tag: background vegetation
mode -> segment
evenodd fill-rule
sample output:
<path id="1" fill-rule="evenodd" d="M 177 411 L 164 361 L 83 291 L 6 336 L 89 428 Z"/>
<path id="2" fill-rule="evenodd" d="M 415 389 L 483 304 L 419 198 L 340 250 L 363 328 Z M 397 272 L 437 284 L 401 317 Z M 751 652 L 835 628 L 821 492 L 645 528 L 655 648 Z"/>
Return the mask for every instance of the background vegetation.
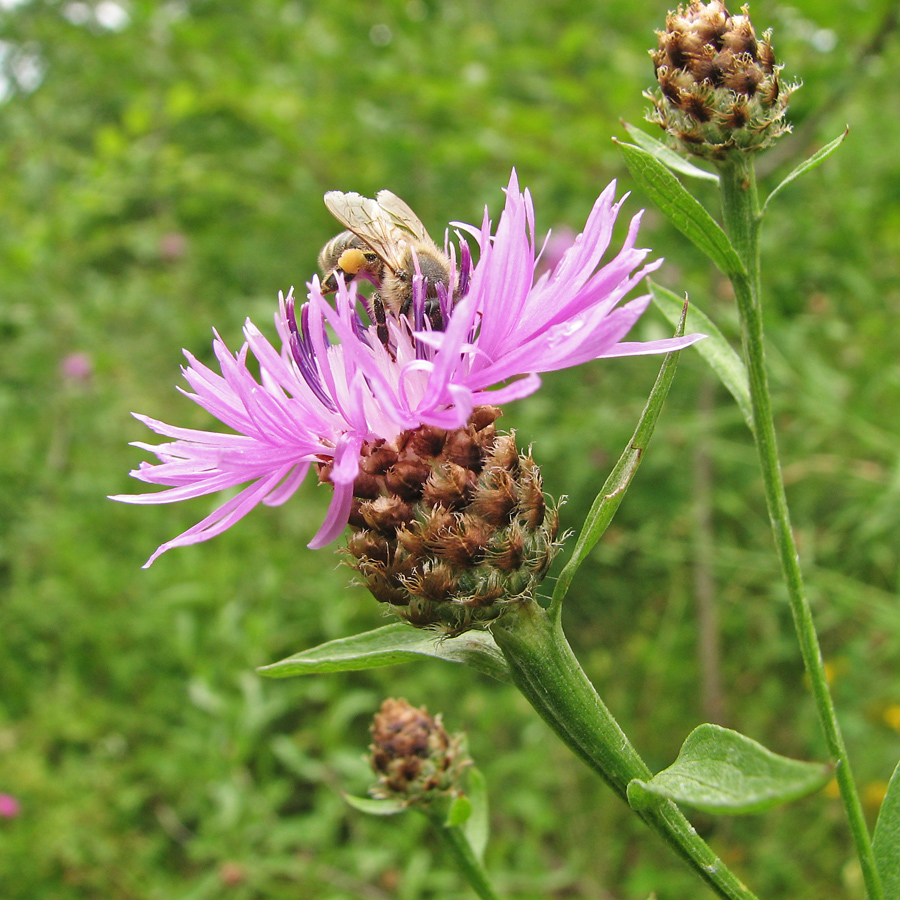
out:
<path id="1" fill-rule="evenodd" d="M 594 198 L 613 176 L 633 187 L 612 141 L 621 118 L 640 123 L 652 72 L 647 54 L 666 4 L 526 0 L 502 5 L 462 0 L 324 4 L 275 0 L 6 1 L 0 4 L 0 417 L 0 790 L 20 800 L 20 815 L 0 821 L 0 893 L 7 900 L 266 898 L 467 898 L 467 889 L 417 817 L 371 820 L 345 806 L 339 792 L 365 793 L 367 725 L 384 696 L 403 696 L 467 730 L 473 755 L 489 779 L 493 832 L 487 859 L 501 889 L 514 898 L 689 898 L 704 891 L 550 733 L 512 689 L 437 661 L 361 674 L 265 682 L 253 667 L 381 623 L 380 611 L 329 551 L 306 550 L 328 500 L 312 483 L 284 508 L 260 510 L 214 542 L 168 553 L 147 572 L 139 567 L 157 545 L 202 517 L 211 503 L 143 509 L 109 503 L 104 495 L 138 489 L 126 474 L 143 456 L 126 442 L 149 437 L 128 411 L 206 427 L 208 420 L 175 391 L 182 346 L 209 360 L 212 325 L 236 348 L 245 316 L 270 329 L 277 290 L 305 283 L 334 227 L 321 201 L 324 190 L 395 190 L 438 235 L 448 220 L 479 221 L 486 203 L 496 219 L 511 166 L 534 194 L 539 228 L 581 226 Z M 790 109 L 797 133 L 761 164 L 775 178 L 851 123 L 851 135 L 837 155 L 784 193 L 767 226 L 764 249 L 771 362 L 790 500 L 846 738 L 871 812 L 900 753 L 900 614 L 898 608 L 900 208 L 898 47 L 894 0 L 759 0 L 751 9 L 758 28 L 774 27 L 776 52 L 805 83 Z M 645 463 L 614 524 L 569 595 L 566 626 L 589 674 L 653 768 L 667 766 L 691 727 L 715 717 L 789 756 L 825 757 L 778 577 L 752 445 L 735 408 L 688 350 Z M 659 361 L 602 362 L 548 378 L 540 393 L 507 409 L 503 420 L 534 444 L 550 493 L 570 495 L 563 524 L 575 528 L 631 432 Z M 827 792 L 770 814 L 695 823 L 762 898 L 861 896 L 839 802 Z M 658 280 L 690 295 L 735 334 L 731 300 L 699 255 L 648 209 L 641 240 L 669 259 Z M 652 312 L 638 328 L 646 338 L 669 330 Z"/>

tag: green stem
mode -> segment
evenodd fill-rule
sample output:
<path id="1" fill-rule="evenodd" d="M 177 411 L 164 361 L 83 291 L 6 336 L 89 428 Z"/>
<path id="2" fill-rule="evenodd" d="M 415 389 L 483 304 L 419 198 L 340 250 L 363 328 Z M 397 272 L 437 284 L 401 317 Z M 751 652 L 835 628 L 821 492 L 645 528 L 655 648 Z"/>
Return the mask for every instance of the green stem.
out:
<path id="1" fill-rule="evenodd" d="M 472 888 L 481 900 L 500 900 L 499 895 L 494 891 L 485 868 L 474 852 L 468 840 L 463 832 L 459 827 L 444 824 L 440 816 L 433 816 L 429 815 L 436 829 Z"/>
<path id="2" fill-rule="evenodd" d="M 560 738 L 625 801 L 628 783 L 635 778 L 648 780 L 651 773 L 597 694 L 575 657 L 563 633 L 559 617 L 533 602 L 518 607 L 494 624 L 493 634 L 510 667 L 514 683 Z M 672 802 L 662 801 L 658 805 L 638 813 L 648 826 L 659 834 L 720 897 L 730 900 L 755 900 L 754 896 L 724 864 L 698 835 L 692 825 Z"/>
<path id="3" fill-rule="evenodd" d="M 720 187 L 725 229 L 747 271 L 747 278 L 732 278 L 741 319 L 743 349 L 749 375 L 755 439 L 763 478 L 767 507 L 783 574 L 787 585 L 792 614 L 804 664 L 830 754 L 836 765 L 836 776 L 870 900 L 882 900 L 883 894 L 869 834 L 830 693 L 812 614 L 805 592 L 797 548 L 791 526 L 778 452 L 766 370 L 763 323 L 760 299 L 760 261 L 758 237 L 761 222 L 752 161 L 740 154 L 720 165 Z"/>

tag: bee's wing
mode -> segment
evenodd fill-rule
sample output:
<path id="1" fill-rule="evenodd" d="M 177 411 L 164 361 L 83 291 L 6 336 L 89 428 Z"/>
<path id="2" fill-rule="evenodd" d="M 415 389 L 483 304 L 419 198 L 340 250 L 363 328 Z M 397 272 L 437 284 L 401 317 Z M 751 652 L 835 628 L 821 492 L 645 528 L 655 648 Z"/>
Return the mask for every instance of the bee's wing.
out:
<path id="1" fill-rule="evenodd" d="M 402 243 L 405 239 L 405 233 L 398 229 L 392 216 L 382 208 L 378 201 L 364 197 L 354 192 L 331 191 L 326 193 L 324 198 L 327 208 L 341 224 L 367 244 L 381 259 L 390 268 L 396 272 L 404 268 L 401 256 Z"/>
<path id="2" fill-rule="evenodd" d="M 406 202 L 390 191 L 382 190 L 377 195 L 377 203 L 386 214 L 390 217 L 396 228 L 411 234 L 419 240 L 428 243 L 432 243 L 431 239 L 423 224 Z"/>

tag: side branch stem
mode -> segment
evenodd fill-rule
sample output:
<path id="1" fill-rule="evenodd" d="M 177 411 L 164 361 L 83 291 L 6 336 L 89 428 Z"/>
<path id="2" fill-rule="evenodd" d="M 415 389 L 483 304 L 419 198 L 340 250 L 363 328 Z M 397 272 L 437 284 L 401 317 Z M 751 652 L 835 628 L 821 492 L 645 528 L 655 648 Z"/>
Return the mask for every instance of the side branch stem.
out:
<path id="1" fill-rule="evenodd" d="M 494 890 L 484 866 L 476 856 L 460 827 L 446 825 L 440 821 L 440 817 L 434 817 L 432 822 L 473 890 L 481 900 L 500 900 L 499 896 Z"/>
<path id="2" fill-rule="evenodd" d="M 790 518 L 778 453 L 766 368 L 762 312 L 760 300 L 759 209 L 753 165 L 749 158 L 728 159 L 719 166 L 721 195 L 725 230 L 748 272 L 746 279 L 740 276 L 732 278 L 741 320 L 743 350 L 749 377 L 755 438 L 762 474 L 769 517 L 787 589 L 793 618 L 803 660 L 830 755 L 836 764 L 836 777 L 861 866 L 869 900 L 884 900 L 870 838 L 828 685 L 818 639 L 805 589 Z"/>
<path id="3" fill-rule="evenodd" d="M 647 781 L 652 774 L 598 695 L 574 655 L 563 633 L 559 619 L 533 602 L 512 611 L 494 625 L 493 634 L 510 667 L 514 683 L 541 716 L 565 743 L 627 803 L 627 783 L 636 778 Z M 720 897 L 729 900 L 757 900 L 751 891 L 732 873 L 703 840 L 673 802 L 663 801 L 638 813 L 648 826 L 663 838 L 712 889 Z"/>

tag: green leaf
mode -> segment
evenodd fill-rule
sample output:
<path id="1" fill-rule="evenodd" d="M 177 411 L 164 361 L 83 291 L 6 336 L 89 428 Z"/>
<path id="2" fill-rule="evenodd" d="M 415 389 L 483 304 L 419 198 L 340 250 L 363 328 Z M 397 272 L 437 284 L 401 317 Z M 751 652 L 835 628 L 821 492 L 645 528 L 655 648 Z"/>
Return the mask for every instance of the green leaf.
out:
<path id="1" fill-rule="evenodd" d="M 699 202 L 692 196 L 669 170 L 651 154 L 637 146 L 616 141 L 623 153 L 629 170 L 653 201 L 673 224 L 716 264 L 719 269 L 730 278 L 746 278 L 747 274 L 740 258 L 722 229 Z"/>
<path id="2" fill-rule="evenodd" d="M 719 176 L 693 165 L 663 143 L 640 129 L 622 120 L 623 126 L 635 143 L 672 170 L 686 176 L 711 181 L 715 183 L 719 183 Z"/>
<path id="3" fill-rule="evenodd" d="M 258 669 L 261 674 L 272 677 L 288 677 L 296 675 L 319 674 L 381 667 L 409 661 L 417 657 L 430 657 L 467 665 L 500 681 L 510 682 L 508 666 L 490 634 L 474 630 L 456 638 L 444 638 L 398 621 L 372 631 L 345 638 L 334 640 Z"/>
<path id="4" fill-rule="evenodd" d="M 460 794 L 453 799 L 449 809 L 444 823 L 445 827 L 455 827 L 459 828 L 463 827 L 470 817 L 472 813 L 472 804 L 470 798 L 464 794 Z"/>
<path id="5" fill-rule="evenodd" d="M 686 331 L 705 333 L 708 337 L 694 345 L 703 358 L 707 361 L 734 398 L 748 426 L 753 431 L 752 412 L 748 374 L 742 359 L 712 321 L 691 302 L 688 309 Z M 684 299 L 655 283 L 649 282 L 654 302 L 671 323 L 677 323 L 682 312 Z"/>
<path id="6" fill-rule="evenodd" d="M 736 814 L 760 812 L 817 791 L 830 780 L 833 770 L 831 765 L 797 761 L 773 753 L 758 743 L 739 733 L 716 725 L 706 724 L 698 727 L 687 737 L 675 763 L 646 782 L 636 779 L 629 783 L 627 793 L 629 803 L 636 810 L 644 809 L 664 799 L 686 804 L 712 814 Z"/>
<path id="7" fill-rule="evenodd" d="M 760 215 L 764 215 L 771 201 L 782 189 L 802 175 L 818 166 L 839 147 L 846 138 L 849 132 L 849 124 L 842 134 L 795 168 L 770 194 L 763 205 Z"/>
<path id="8" fill-rule="evenodd" d="M 605 531 L 622 501 L 626 491 L 640 464 L 642 455 L 648 444 L 674 376 L 680 351 L 674 351 L 666 355 L 633 436 L 597 496 L 590 510 L 577 540 L 570 559 L 560 574 L 552 598 L 551 609 L 558 612 L 562 601 L 577 570 Z M 684 335 L 686 304 L 682 304 L 682 317 L 676 327 L 675 338 Z"/>
<path id="9" fill-rule="evenodd" d="M 473 767 L 468 770 L 467 779 L 467 795 L 471 803 L 471 814 L 463 826 L 464 834 L 476 857 L 482 861 L 489 836 L 489 814 L 486 781 L 483 774 L 477 769 Z"/>
<path id="10" fill-rule="evenodd" d="M 383 816 L 394 815 L 405 811 L 408 807 L 404 801 L 397 798 L 375 799 L 358 797 L 344 793 L 342 798 L 351 806 L 358 810 L 369 814 Z"/>
<path id="11" fill-rule="evenodd" d="M 900 763 L 893 773 L 885 798 L 881 806 L 874 833 L 873 846 L 876 863 L 884 891 L 885 900 L 900 900 Z"/>

